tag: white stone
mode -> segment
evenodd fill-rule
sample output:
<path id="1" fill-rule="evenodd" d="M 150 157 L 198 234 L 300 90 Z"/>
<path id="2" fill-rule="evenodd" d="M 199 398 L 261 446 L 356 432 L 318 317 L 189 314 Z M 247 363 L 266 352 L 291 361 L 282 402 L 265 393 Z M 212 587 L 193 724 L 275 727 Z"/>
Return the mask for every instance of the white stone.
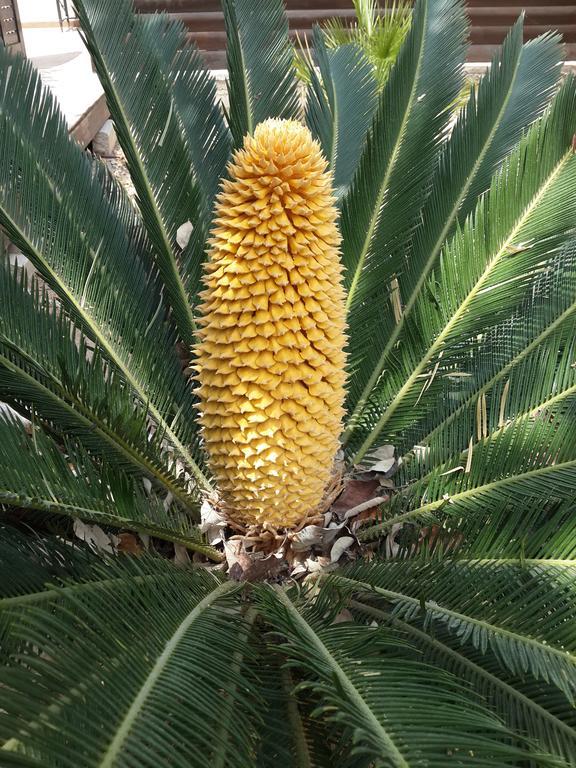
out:
<path id="1" fill-rule="evenodd" d="M 98 155 L 104 157 L 113 157 L 117 146 L 117 139 L 115 130 L 112 122 L 109 118 L 104 124 L 94 139 L 92 144 L 93 152 Z"/>

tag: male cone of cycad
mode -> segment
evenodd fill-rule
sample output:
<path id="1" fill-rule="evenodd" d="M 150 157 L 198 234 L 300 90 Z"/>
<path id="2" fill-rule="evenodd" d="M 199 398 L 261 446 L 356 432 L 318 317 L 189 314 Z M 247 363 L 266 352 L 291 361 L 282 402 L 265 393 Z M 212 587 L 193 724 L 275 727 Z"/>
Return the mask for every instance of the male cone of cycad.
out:
<path id="1" fill-rule="evenodd" d="M 320 503 L 332 468 L 342 424 L 345 376 L 345 313 L 335 209 L 327 163 L 307 128 L 294 121 L 271 119 L 259 124 L 232 160 L 217 200 L 201 297 L 197 357 L 201 419 L 209 460 L 225 508 L 230 517 L 245 524 L 292 528 Z"/>

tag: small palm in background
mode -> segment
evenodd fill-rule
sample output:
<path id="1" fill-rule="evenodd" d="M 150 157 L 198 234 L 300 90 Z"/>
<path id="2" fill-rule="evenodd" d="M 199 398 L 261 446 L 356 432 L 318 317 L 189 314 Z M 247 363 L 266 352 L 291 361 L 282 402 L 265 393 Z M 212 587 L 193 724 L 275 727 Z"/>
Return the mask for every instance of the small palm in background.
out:
<path id="1" fill-rule="evenodd" d="M 323 23 L 315 35 L 321 34 L 327 48 L 333 50 L 345 45 L 354 44 L 360 48 L 368 60 L 373 65 L 378 83 L 383 86 L 410 27 L 412 12 L 411 6 L 403 2 L 380 3 L 375 0 L 353 0 L 356 17 L 354 22 L 349 24 L 338 18 L 330 19 Z M 299 77 L 306 83 L 310 83 L 310 69 L 313 64 L 313 58 L 306 40 L 299 40 L 299 47 L 296 53 L 295 62 Z"/>
<path id="2" fill-rule="evenodd" d="M 4 257 L 0 271 L 0 399 L 14 410 L 0 418 L 0 742 L 0 765 L 33 768 L 392 766 L 573 766 L 576 762 L 576 515 L 576 84 L 571 76 L 559 85 L 563 47 L 549 34 L 522 46 L 522 21 L 516 24 L 454 125 L 450 109 L 463 85 L 468 21 L 461 0 L 418 0 L 406 38 L 383 88 L 358 45 L 329 49 L 319 32 L 304 112 L 281 0 L 226 0 L 230 110 L 222 112 L 214 81 L 178 21 L 134 16 L 129 0 L 75 0 L 82 30 L 103 86 L 136 191 L 134 205 L 102 165 L 71 142 L 64 119 L 28 62 L 0 53 L 0 224 L 30 262 L 27 273 Z M 319 416 L 302 421 L 307 435 L 340 419 L 343 369 L 328 372 L 327 359 L 342 360 L 341 330 L 329 337 L 330 307 L 346 313 L 348 335 L 344 430 L 335 463 L 337 501 L 327 494 L 313 526 L 293 501 L 321 453 L 295 429 L 301 403 L 313 403 Z M 142 537 L 149 549 L 137 557 L 78 545 L 71 527 L 79 522 Z M 249 463 L 265 438 L 262 411 L 275 410 L 283 448 L 303 471 L 270 455 Z M 275 502 L 275 518 L 246 529 L 247 498 L 257 507 L 259 489 Z M 198 362 L 224 397 L 214 399 L 191 383 Z M 341 287 L 334 218 L 340 232 L 345 308 Z M 283 364 L 297 349 L 308 354 L 306 366 Z M 272 295 L 295 309 L 279 319 Z M 281 522 L 285 478 L 291 506 Z M 175 545 L 191 555 L 173 563 Z M 310 267 L 330 264 L 320 280 Z"/>

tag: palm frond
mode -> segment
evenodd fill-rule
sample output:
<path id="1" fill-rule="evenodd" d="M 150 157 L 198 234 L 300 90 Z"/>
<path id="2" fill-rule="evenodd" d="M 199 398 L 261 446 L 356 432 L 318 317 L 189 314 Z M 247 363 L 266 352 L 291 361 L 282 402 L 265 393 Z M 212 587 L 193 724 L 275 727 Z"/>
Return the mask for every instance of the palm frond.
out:
<path id="1" fill-rule="evenodd" d="M 191 222 L 193 226 L 188 243 L 179 255 L 179 276 L 183 283 L 188 302 L 195 308 L 197 304 L 202 264 L 205 258 L 206 241 L 212 220 L 214 199 L 222 179 L 225 175 L 232 148 L 232 136 L 224 118 L 222 106 L 218 100 L 215 79 L 205 66 L 198 50 L 185 42 L 185 33 L 181 23 L 164 14 L 136 18 L 146 27 L 147 41 L 156 45 L 159 64 L 167 81 L 175 115 L 178 120 L 185 139 L 194 180 L 199 192 L 200 204 L 198 213 Z"/>
<path id="2" fill-rule="evenodd" d="M 66 579 L 88 580 L 94 564 L 101 564 L 101 558 L 88 547 L 77 545 L 37 533 L 32 535 L 28 528 L 19 529 L 8 525 L 0 524 L 0 655 L 3 664 L 19 646 L 19 642 L 9 630 L 8 610 L 49 599 L 54 596 L 53 589 L 55 584 Z"/>
<path id="3" fill-rule="evenodd" d="M 467 26 L 463 5 L 457 0 L 419 0 L 414 10 L 412 26 L 382 94 L 357 172 L 343 206 L 342 214 L 343 258 L 347 270 L 348 310 L 364 301 L 365 278 L 373 261 L 385 259 L 391 244 L 410 231 L 428 190 L 428 182 L 437 158 L 440 137 L 449 120 L 448 108 L 461 88 Z M 405 183 L 408 176 L 411 184 Z"/>
<path id="4" fill-rule="evenodd" d="M 257 124 L 269 117 L 298 119 L 301 112 L 297 81 L 293 64 L 293 51 L 288 38 L 288 24 L 282 0 L 269 0 L 265 5 L 247 0 L 222 0 L 227 34 L 228 87 L 230 99 L 229 123 L 236 147 L 240 146 L 243 138 L 248 133 L 252 133 Z"/>
<path id="5" fill-rule="evenodd" d="M 408 766 L 425 754 L 429 766 L 445 766 L 451 755 L 457 754 L 463 765 L 516 765 L 521 753 L 508 743 L 508 734 L 495 717 L 467 692 L 465 698 L 452 677 L 420 663 L 411 650 L 394 633 L 348 623 L 331 624 L 332 615 L 327 617 L 320 608 L 308 607 L 281 590 L 262 590 L 260 597 L 265 615 L 273 628 L 286 638 L 282 650 L 292 664 L 297 664 L 304 674 L 300 687 L 310 689 L 318 701 L 316 714 L 338 728 L 343 742 L 352 746 L 352 754 L 362 757 L 361 765 L 369 765 L 373 759 L 390 766 Z"/>
<path id="6" fill-rule="evenodd" d="M 95 465 L 86 453 L 70 442 L 66 442 L 62 449 L 46 434 L 33 424 L 30 436 L 21 422 L 8 414 L 0 414 L 0 504 L 27 510 L 36 510 L 76 518 L 95 523 L 139 531 L 182 544 L 190 549 L 203 552 L 217 561 L 221 557 L 204 543 L 201 536 L 185 514 L 140 489 L 133 479 L 128 478 L 110 464 Z"/>
<path id="7" fill-rule="evenodd" d="M 356 462 L 379 443 L 399 441 L 404 430 L 414 426 L 429 410 L 435 394 L 434 381 L 447 373 L 458 372 L 479 339 L 495 325 L 510 317 L 530 292 L 540 274 L 552 266 L 574 236 L 576 179 L 576 159 L 571 146 L 576 123 L 576 87 L 573 79 L 569 78 L 556 99 L 550 112 L 532 128 L 493 180 L 489 194 L 481 198 L 475 213 L 455 235 L 444 249 L 439 264 L 423 284 L 426 289 L 419 294 L 409 315 L 405 317 L 398 345 L 366 408 L 362 428 L 365 438 L 359 444 L 358 437 L 350 443 L 349 449 Z"/>
<path id="8" fill-rule="evenodd" d="M 341 577 L 335 576 L 335 583 L 344 589 L 372 595 L 385 603 L 392 617 L 423 626 L 424 631 L 432 633 L 437 622 L 463 646 L 470 645 L 483 653 L 490 649 L 500 666 L 518 678 L 533 677 L 556 686 L 572 704 L 576 693 L 576 613 L 574 609 L 575 561 L 551 570 L 511 562 L 507 564 L 459 559 L 445 558 L 440 562 L 404 561 L 374 562 L 354 566 Z"/>
<path id="9" fill-rule="evenodd" d="M 144 28 L 147 42 L 154 43 L 157 49 L 158 63 L 168 84 L 175 117 L 178 121 L 185 139 L 195 183 L 200 191 L 203 210 L 201 219 L 193 222 L 195 226 L 209 226 L 212 213 L 213 202 L 230 156 L 232 137 L 224 119 L 222 108 L 217 97 L 216 81 L 205 65 L 197 48 L 184 42 L 185 29 L 179 21 L 165 14 L 136 16 L 136 22 Z M 187 276 L 185 267 L 182 277 L 186 280 Z"/>
<path id="10" fill-rule="evenodd" d="M 54 538 L 46 538 L 39 534 L 32 536 L 12 526 L 0 525 L 0 607 L 5 607 L 9 601 L 19 596 L 26 595 L 25 602 L 31 600 L 30 595 L 43 591 L 47 582 L 60 579 L 81 577 L 86 573 L 91 563 L 100 562 L 99 558 L 86 548 L 75 548 L 68 542 L 64 542 Z"/>
<path id="11" fill-rule="evenodd" d="M 394 363 L 398 348 L 403 349 L 416 306 L 427 293 L 431 271 L 437 266 L 444 243 L 458 222 L 462 223 L 473 209 L 479 194 L 488 189 L 492 175 L 522 136 L 523 129 L 541 115 L 553 94 L 558 79 L 562 50 L 556 37 L 547 35 L 522 46 L 522 26 L 521 19 L 513 29 L 464 110 L 460 114 L 430 182 L 431 195 L 417 215 L 418 225 L 409 237 L 395 243 L 388 237 L 379 251 L 384 256 L 374 263 L 363 277 L 364 290 L 358 293 L 350 318 L 353 374 L 350 393 L 351 427 L 346 436 L 347 441 L 358 422 L 363 432 L 362 412 L 373 389 L 384 374 Z M 381 309 L 387 301 L 392 301 L 394 312 L 386 312 Z M 396 199 L 398 193 L 391 189 L 391 198 Z M 405 184 L 406 172 L 398 184 Z"/>
<path id="12" fill-rule="evenodd" d="M 218 131 L 222 142 L 226 142 L 225 128 L 209 98 L 215 93 L 199 57 L 177 52 L 186 47 L 186 34 L 182 24 L 166 23 L 160 40 L 157 20 L 136 19 L 130 0 L 75 0 L 75 6 L 81 25 L 82 34 L 105 92 L 108 104 L 136 191 L 143 222 L 154 248 L 154 256 L 165 286 L 181 337 L 186 344 L 193 344 L 195 327 L 192 303 L 186 287 L 186 270 L 176 238 L 178 228 L 190 220 L 196 227 L 209 216 L 211 200 L 202 183 L 196 180 L 207 169 L 198 163 L 198 153 L 193 150 L 185 126 L 189 127 L 190 116 L 182 113 L 186 106 L 182 87 L 173 90 L 170 78 L 178 57 L 183 81 L 194 88 L 187 96 L 197 110 L 195 128 L 200 132 Z M 215 179 L 207 177 L 209 189 L 214 187 Z M 221 158 L 225 162 L 225 150 Z"/>
<path id="13" fill-rule="evenodd" d="M 558 564 L 561 568 L 568 562 L 576 559 L 576 519 L 573 499 L 560 502 L 547 499 L 542 500 L 520 499 L 520 503 L 499 505 L 486 510 L 485 514 L 446 523 L 447 537 L 458 538 L 458 552 L 473 558 L 505 563 L 512 559 L 536 567 L 554 569 Z"/>
<path id="14" fill-rule="evenodd" d="M 254 659 L 254 672 L 258 679 L 262 724 L 260 730 L 261 738 L 255 760 L 256 768 L 275 768 L 280 765 L 284 768 L 319 768 L 323 765 L 334 765 L 329 746 L 331 742 L 330 736 L 310 715 L 311 709 L 310 702 L 302 699 L 295 690 L 296 684 L 294 676 L 290 670 L 282 667 L 282 657 L 277 653 L 262 638 L 258 647 L 258 654 Z"/>
<path id="15" fill-rule="evenodd" d="M 178 569 L 160 559 L 103 561 L 99 580 L 67 582 L 55 587 L 49 600 L 23 607 L 6 608 L 11 630 L 25 645 L 2 672 L 0 692 L 0 734 L 9 738 L 12 751 L 41 765 L 86 766 L 138 765 L 151 768 L 167 761 L 176 768 L 212 765 L 211 759 L 220 746 L 212 740 L 221 725 L 222 700 L 230 698 L 232 715 L 226 734 L 230 744 L 225 765 L 241 767 L 249 764 L 254 742 L 252 685 L 244 659 L 250 630 L 233 595 L 239 588 L 232 582 L 222 583 L 206 572 Z M 229 663 L 232 658 L 240 659 L 237 667 Z"/>
<path id="16" fill-rule="evenodd" d="M 506 426 L 514 419 L 534 416 L 562 403 L 576 392 L 576 370 L 573 366 L 576 327 L 576 238 L 559 253 L 550 271 L 542 274 L 536 281 L 533 292 L 520 306 L 514 315 L 489 331 L 469 363 L 454 375 L 446 374 L 445 397 L 441 388 L 436 389 L 439 407 L 430 411 L 417 433 L 417 442 L 431 451 L 436 462 L 441 463 L 450 455 L 463 450 L 469 445 Z M 454 382 L 458 380 L 460 384 L 455 393 Z"/>
<path id="17" fill-rule="evenodd" d="M 161 431 L 151 432 L 147 411 L 140 403 L 136 395 L 114 370 L 110 371 L 81 333 L 34 280 L 29 287 L 25 272 L 0 263 L 0 397 L 30 419 L 39 416 L 51 431 L 80 440 L 87 450 L 106 457 L 128 472 L 144 474 L 188 508 L 198 507 L 198 495 L 194 487 L 189 489 L 185 478 L 163 447 Z M 89 360 L 89 348 L 93 357 Z"/>
<path id="18" fill-rule="evenodd" d="M 93 163 L 69 137 L 67 126 L 53 98 L 30 63 L 6 53 L 4 48 L 0 49 L 0 68 L 5 74 L 0 91 L 0 222 L 13 242 L 17 244 L 58 297 L 63 308 L 130 385 L 183 462 L 202 486 L 208 484 L 198 463 L 202 462 L 194 416 L 194 401 L 175 349 L 176 334 L 166 322 L 166 309 L 157 275 L 146 266 L 149 244 L 125 194 L 98 163 Z"/>
<path id="19" fill-rule="evenodd" d="M 423 661 L 448 671 L 470 684 L 473 690 L 483 696 L 512 731 L 523 731 L 532 743 L 536 759 L 545 751 L 552 758 L 557 756 L 567 768 L 576 760 L 576 720 L 573 709 L 562 694 L 555 688 L 540 683 L 530 686 L 520 678 L 512 678 L 504 672 L 495 655 L 489 651 L 484 653 L 462 645 L 450 632 L 436 625 L 431 632 L 400 619 L 381 609 L 360 601 L 351 601 L 352 609 L 369 620 L 396 628 L 423 653 Z"/>
<path id="20" fill-rule="evenodd" d="M 488 509 L 499 510 L 505 507 L 510 510 L 519 505 L 524 507 L 535 503 L 541 510 L 542 504 L 574 500 L 576 493 L 576 431 L 573 426 L 576 412 L 576 397 L 571 397 L 557 413 L 552 409 L 539 416 L 519 420 L 479 442 L 465 454 L 453 456 L 443 464 L 430 466 L 426 454 L 413 460 L 403 471 L 406 485 L 384 509 L 384 521 L 364 530 L 360 537 L 368 540 L 398 523 L 438 524 L 448 518 L 469 520 L 473 517 L 480 521 Z"/>
<path id="21" fill-rule="evenodd" d="M 341 198 L 346 192 L 356 168 L 376 106 L 376 84 L 370 66 L 356 46 L 352 45 L 341 46 L 332 51 L 326 48 L 323 35 L 316 27 L 314 33 L 314 48 L 319 68 L 319 75 L 312 65 L 309 70 L 310 82 L 307 96 L 306 121 L 313 134 L 319 141 L 333 175 L 333 183 L 337 197 Z"/>

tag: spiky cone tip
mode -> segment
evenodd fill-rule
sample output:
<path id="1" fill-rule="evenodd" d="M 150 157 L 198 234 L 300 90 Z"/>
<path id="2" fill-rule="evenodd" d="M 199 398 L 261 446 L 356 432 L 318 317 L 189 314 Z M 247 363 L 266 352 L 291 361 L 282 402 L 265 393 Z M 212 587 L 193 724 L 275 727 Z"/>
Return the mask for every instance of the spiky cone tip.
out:
<path id="1" fill-rule="evenodd" d="M 294 121 L 271 119 L 259 124 L 233 157 L 218 195 L 201 300 L 196 363 L 200 416 L 211 471 L 215 477 L 225 512 L 229 518 L 248 526 L 292 528 L 319 506 L 331 473 L 341 431 L 345 390 L 345 309 L 336 212 L 327 163 L 307 128 Z"/>

